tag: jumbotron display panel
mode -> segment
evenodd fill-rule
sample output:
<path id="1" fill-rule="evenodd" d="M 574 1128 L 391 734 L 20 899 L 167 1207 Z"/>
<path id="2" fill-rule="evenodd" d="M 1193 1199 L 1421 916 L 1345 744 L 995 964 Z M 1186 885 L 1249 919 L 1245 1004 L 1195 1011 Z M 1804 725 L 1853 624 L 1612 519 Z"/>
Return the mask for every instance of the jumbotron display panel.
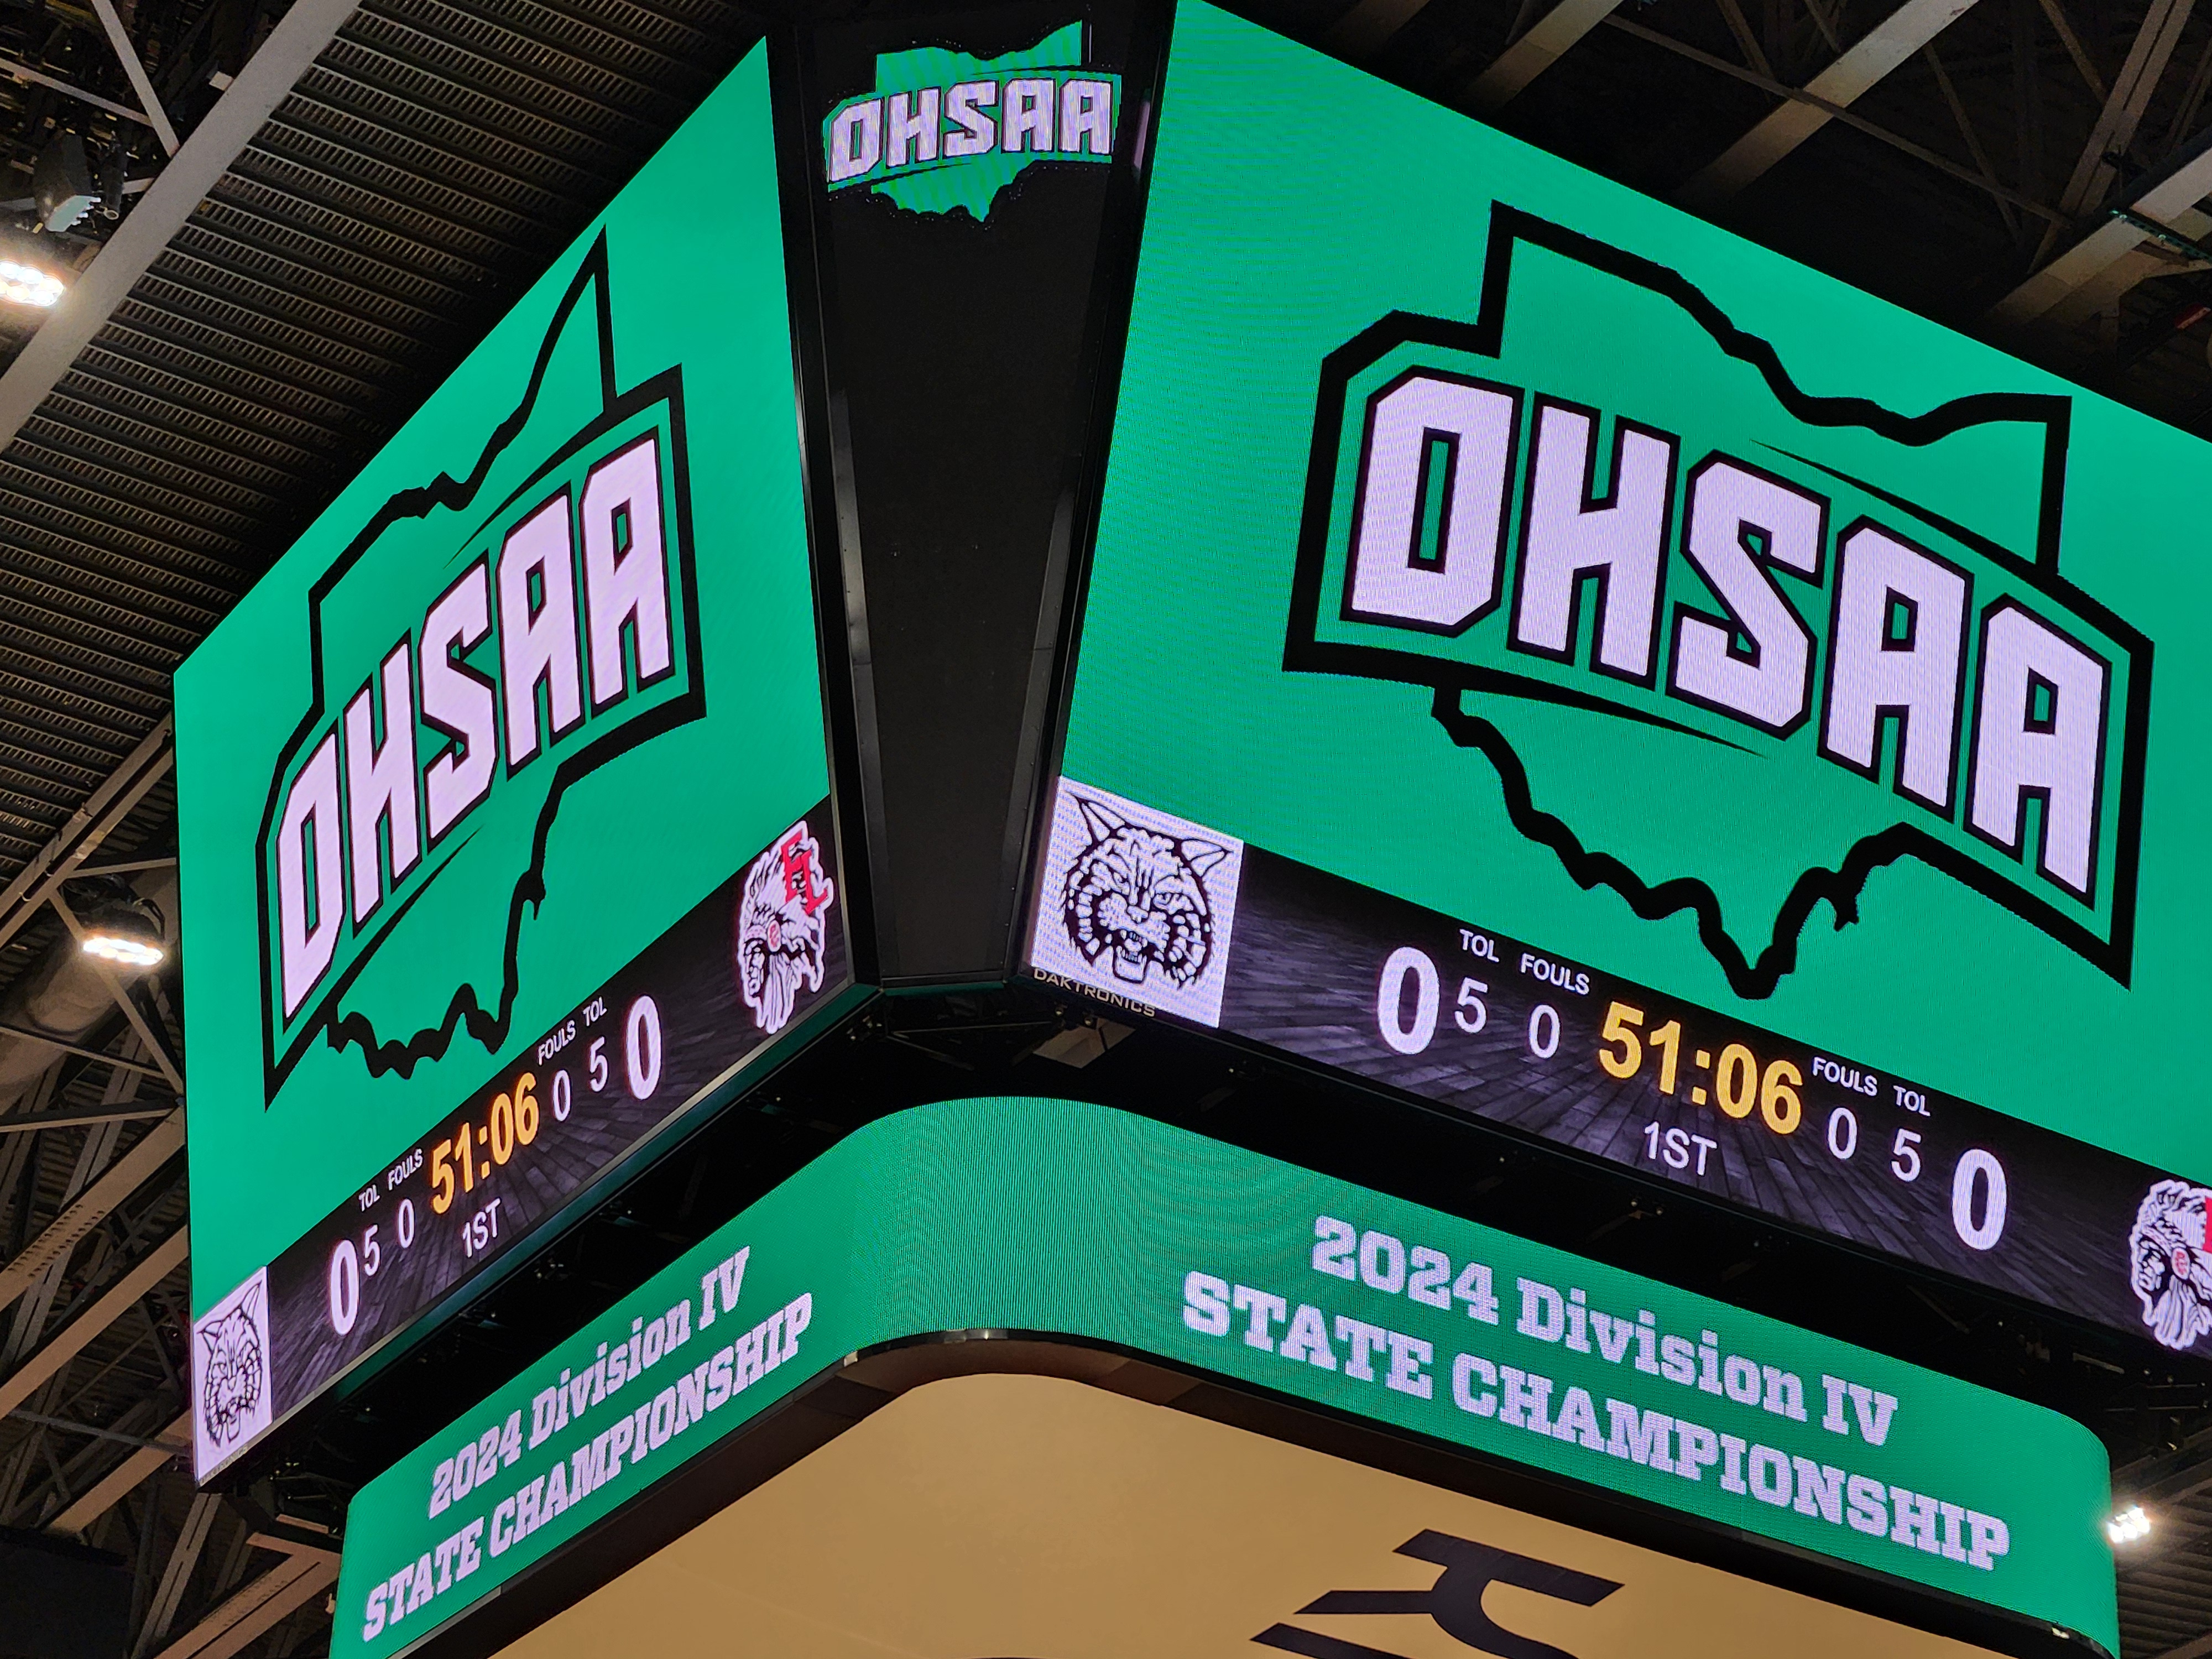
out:
<path id="1" fill-rule="evenodd" d="M 755 49 L 176 675 L 183 905 L 192 952 L 191 1156 L 197 1467 L 202 1480 L 550 1227 L 662 1132 L 831 1006 L 851 980 L 829 785 L 764 50 Z M 667 258 L 667 226 L 681 222 L 686 256 Z"/>
<path id="2" fill-rule="evenodd" d="M 1050 983 L 1226 1033 L 1869 1249 L 1902 1258 L 2181 1350 L 2212 1350 L 2212 1137 L 2196 1059 L 2212 973 L 2203 949 L 2206 560 L 2191 504 L 2212 451 L 2185 435 L 1202 3 L 1188 0 L 1176 22 L 1109 470 L 1029 939 L 1030 970 Z"/>

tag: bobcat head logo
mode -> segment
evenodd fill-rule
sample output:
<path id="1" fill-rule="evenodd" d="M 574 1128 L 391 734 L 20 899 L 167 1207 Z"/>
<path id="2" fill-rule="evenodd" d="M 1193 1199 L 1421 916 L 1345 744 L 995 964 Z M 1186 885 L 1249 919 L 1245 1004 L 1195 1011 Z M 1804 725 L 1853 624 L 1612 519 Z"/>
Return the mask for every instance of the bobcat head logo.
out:
<path id="1" fill-rule="evenodd" d="M 1228 856 L 1228 848 L 1207 840 L 1175 836 L 1135 824 L 1097 800 L 1079 796 L 1075 800 L 1091 838 L 1068 870 L 1060 907 L 1067 939 L 1094 967 L 1104 959 L 1115 978 L 1133 986 L 1142 986 L 1156 968 L 1172 986 L 1188 988 L 1204 971 L 1214 949 L 1214 921 L 1204 882 L 1205 874 Z"/>
<path id="2" fill-rule="evenodd" d="M 260 1296 L 252 1291 L 230 1311 L 202 1325 L 196 1334 L 204 1347 L 200 1404 L 204 1434 L 218 1445 L 229 1445 L 254 1421 L 267 1382 L 266 1346 L 258 1318 Z"/>
<path id="3" fill-rule="evenodd" d="M 2208 1202 L 2212 1202 L 2212 1191 L 2174 1178 L 2156 1182 L 2142 1199 L 2130 1237 L 2131 1285 L 2142 1305 L 2142 1319 L 2161 1346 L 2185 1351 L 2212 1328 L 2212 1254 L 2207 1251 Z"/>
<path id="4" fill-rule="evenodd" d="M 835 886 L 822 862 L 819 842 L 803 819 L 754 862 L 747 875 L 737 918 L 734 951 L 742 997 L 763 1033 L 775 1035 L 791 1020 L 802 984 L 809 993 L 820 990 L 823 981 L 827 939 L 826 915 L 835 900 Z"/>

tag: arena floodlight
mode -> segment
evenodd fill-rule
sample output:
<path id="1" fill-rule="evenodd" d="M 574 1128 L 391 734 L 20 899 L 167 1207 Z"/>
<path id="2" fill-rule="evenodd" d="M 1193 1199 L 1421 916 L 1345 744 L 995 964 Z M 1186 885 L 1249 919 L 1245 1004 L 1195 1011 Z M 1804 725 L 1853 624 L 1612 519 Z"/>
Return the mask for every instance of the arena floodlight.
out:
<path id="1" fill-rule="evenodd" d="M 0 253 L 0 301 L 45 309 L 53 307 L 66 289 L 63 278 L 51 271 Z"/>
<path id="2" fill-rule="evenodd" d="M 107 906 L 88 921 L 81 946 L 86 954 L 120 966 L 136 969 L 153 967 L 165 960 L 167 953 L 161 937 L 161 924 L 157 913 L 143 901 L 125 901 Z"/>
<path id="3" fill-rule="evenodd" d="M 2131 1505 L 2113 1515 L 2106 1525 L 2108 1539 L 2115 1547 L 2135 1542 L 2148 1536 L 2152 1529 L 2150 1520 L 2140 1505 Z"/>

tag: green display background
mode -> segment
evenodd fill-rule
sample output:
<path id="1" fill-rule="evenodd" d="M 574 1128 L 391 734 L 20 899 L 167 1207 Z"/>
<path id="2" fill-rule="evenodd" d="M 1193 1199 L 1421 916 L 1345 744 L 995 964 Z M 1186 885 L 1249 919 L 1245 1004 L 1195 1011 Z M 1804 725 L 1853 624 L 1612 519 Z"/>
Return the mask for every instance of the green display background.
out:
<path id="1" fill-rule="evenodd" d="M 461 1030 L 443 1058 L 372 1079 L 357 1047 L 337 1051 L 319 1039 L 264 1108 L 255 846 L 277 756 L 309 704 L 307 589 L 392 493 L 471 468 L 495 424 L 519 404 L 549 322 L 597 236 L 606 237 L 617 391 L 680 365 L 688 435 L 706 714 L 627 750 L 568 788 L 555 817 L 544 864 L 547 898 L 522 921 L 510 1044 L 533 1038 L 827 793 L 827 777 L 765 55 L 757 48 L 276 564 L 176 676 L 183 920 L 192 973 L 190 1018 L 194 1309 L 200 1312 L 317 1222 L 488 1078 L 497 1058 Z M 343 700 L 459 570 L 467 531 L 500 496 L 490 492 L 477 511 L 380 542 L 325 605 L 331 696 Z M 459 959 L 474 973 L 489 954 L 495 991 L 508 887 L 448 882 L 386 939 L 349 1000 L 437 1020 Z M 589 298 L 561 336 L 532 424 L 512 448 L 524 471 L 543 460 L 599 403 Z M 506 785 L 479 811 L 495 869 L 525 865 L 532 814 L 498 811 Z"/>
<path id="2" fill-rule="evenodd" d="M 998 1099 L 916 1108 L 860 1129 L 362 1489 L 348 1512 L 332 1652 L 380 1659 L 426 1635 L 846 1354 L 910 1334 L 982 1328 L 1058 1333 L 1119 1344 L 1587 1481 L 2027 1614 L 2087 1634 L 2117 1652 L 2114 1578 L 2100 1524 L 2110 1499 L 2106 1454 L 2089 1431 L 2058 1413 L 1481 1226 L 1121 1113 L 1059 1101 Z M 1618 1397 L 2005 1517 L 2012 1551 L 1984 1571 L 1723 1491 L 1710 1468 L 1698 1484 L 1458 1409 L 1450 1400 L 1450 1360 L 1463 1350 Z M 362 1636 L 369 1592 L 532 1481 L 802 1292 L 813 1307 L 796 1357 L 498 1557 L 491 1557 L 372 1641 Z M 1591 1309 L 1655 1312 L 1662 1332 L 1717 1332 L 1721 1347 L 1798 1372 L 1814 1421 L 1801 1425 L 1515 1332 L 1516 1277 L 1585 1290 Z M 1247 1346 L 1242 1315 L 1221 1338 L 1196 1333 L 1183 1322 L 1185 1274 L 1202 1271 L 1432 1341 L 1435 1396 L 1425 1401 Z M 534 1395 L 590 1370 L 599 1344 L 627 1341 L 634 1317 L 654 1318 L 688 1299 L 693 1334 L 671 1358 L 434 1517 L 427 1515 L 436 1465 L 514 1411 L 530 1424 Z M 1315 1272 L 1311 1259 L 1320 1214 L 1491 1266 L 1505 1307 L 1495 1326 Z M 1896 1395 L 1899 1403 L 1882 1447 L 1823 1431 L 1818 1377 L 1826 1371 Z M 742 1247 L 750 1252 L 737 1307 L 700 1324 L 701 1277 Z"/>
<path id="3" fill-rule="evenodd" d="M 1189 0 L 1178 11 L 1111 459 L 1066 741 L 1066 774 L 1328 871 L 2154 1164 L 2212 1179 L 2212 1128 L 2193 1054 L 2212 981 L 2199 936 L 2212 901 L 2202 842 L 2209 808 L 2207 652 L 2197 624 L 2212 594 L 2195 503 L 2212 464 L 2205 444 L 1212 8 Z M 1685 911 L 1647 923 L 1610 889 L 1578 887 L 1553 853 L 1513 829 L 1491 763 L 1446 738 L 1423 686 L 1284 670 L 1285 639 L 1322 360 L 1393 310 L 1471 324 L 1480 311 L 1492 205 L 1503 202 L 1678 271 L 1744 330 L 1771 341 L 1796 382 L 1811 394 L 1869 398 L 1910 415 L 1967 394 L 2027 391 L 2072 400 L 2060 571 L 2156 646 L 2131 988 L 1984 896 L 1909 857 L 1873 872 L 1849 927 L 1820 904 L 1800 933 L 1798 964 L 1764 1000 L 1737 998 Z M 1498 724 L 1528 767 L 1535 803 L 1653 883 L 1681 873 L 1713 876 L 1734 933 L 1756 955 L 1775 896 L 1803 866 L 1832 861 L 1837 817 L 1888 793 L 1824 763 L 1769 765 L 1619 718 L 1501 696 L 1468 695 L 1463 706 Z M 1640 416 L 1639 396 L 1664 394 L 1659 422 L 1711 398 L 1711 421 L 1686 429 L 1686 465 L 1742 416 L 1741 368 L 1684 357 L 1646 315 L 1616 316 L 1524 249 L 1513 313 L 1553 355 L 1539 388 Z M 2025 553 L 2033 550 L 2035 501 L 2017 453 L 1972 434 L 1893 483 Z M 1334 614 L 1341 585 L 1323 591 L 1323 637 L 1358 635 Z"/>

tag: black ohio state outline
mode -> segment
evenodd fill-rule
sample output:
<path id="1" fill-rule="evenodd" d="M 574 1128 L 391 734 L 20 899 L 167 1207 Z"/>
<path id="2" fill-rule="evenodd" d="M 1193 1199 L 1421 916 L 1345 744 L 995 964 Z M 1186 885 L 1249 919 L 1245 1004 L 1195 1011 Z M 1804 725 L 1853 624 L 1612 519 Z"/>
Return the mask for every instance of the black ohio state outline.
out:
<path id="1" fill-rule="evenodd" d="M 517 996 L 520 935 L 525 913 L 545 897 L 542 867 L 551 827 L 567 788 L 608 762 L 650 738 L 703 716 L 706 708 L 681 365 L 664 370 L 624 392 L 617 391 L 607 244 L 604 231 L 586 251 L 547 324 L 526 386 L 515 408 L 495 428 L 465 479 L 447 473 L 389 496 L 309 589 L 307 615 L 312 691 L 308 709 L 276 757 L 255 848 L 265 1109 L 319 1033 L 335 1048 L 358 1046 L 370 1074 L 410 1076 L 418 1063 L 443 1056 L 460 1026 L 489 1050 L 505 1042 Z M 326 598 L 391 525 L 441 508 L 460 512 L 472 506 L 495 462 L 520 437 L 538 401 L 556 345 L 587 293 L 592 297 L 602 410 L 479 520 L 471 537 L 591 444 L 640 410 L 668 404 L 675 515 L 672 537 L 685 606 L 680 648 L 690 669 L 690 690 L 629 718 L 556 763 L 508 905 L 497 1008 L 485 1009 L 469 984 L 458 985 L 441 1023 L 402 1039 L 385 1038 L 359 1012 L 337 1017 L 337 1005 L 375 955 L 382 941 L 433 885 L 450 860 L 386 912 L 368 942 L 341 972 L 322 985 L 280 1054 L 277 1048 L 276 966 L 270 933 L 269 849 L 295 760 L 319 732 L 328 714 L 319 613 Z M 586 711 L 590 708 L 587 664 L 580 660 Z M 447 826 L 448 836 L 463 830 L 474 808 Z M 501 751 L 504 754 L 504 708 L 499 706 Z"/>
<path id="2" fill-rule="evenodd" d="M 1328 355 L 1322 363 L 1282 663 L 1285 670 L 1392 680 L 1432 689 L 1431 714 L 1457 745 L 1480 750 L 1498 771 L 1508 817 L 1519 834 L 1551 849 L 1580 887 L 1611 889 L 1646 921 L 1691 911 L 1701 944 L 1741 998 L 1764 1000 L 1796 965 L 1798 939 L 1814 908 L 1829 902 L 1840 927 L 1857 920 L 1857 898 L 1872 871 L 1911 855 L 2011 911 L 2124 986 L 2130 984 L 2153 653 L 2149 640 L 2058 573 L 2071 398 L 2057 393 L 1988 392 L 1960 397 L 1916 416 L 1864 398 L 1812 395 L 1796 386 L 1771 342 L 1737 328 L 1714 301 L 1676 270 L 1500 203 L 1492 205 L 1479 314 L 1473 323 L 1393 311 Z M 1863 428 L 1899 443 L 1919 447 L 1971 427 L 2013 421 L 2043 428 L 2044 462 L 2035 553 L 2030 561 L 1892 492 L 1804 457 L 1790 456 L 1887 501 L 2005 567 L 2066 614 L 2088 620 L 2120 647 L 2130 672 L 2118 768 L 2119 835 L 2113 850 L 2111 938 L 2103 938 L 2029 889 L 2040 876 L 2022 861 L 2019 880 L 1984 866 L 1905 819 L 1853 843 L 1837 868 L 1802 871 L 1778 912 L 1771 936 L 1754 960 L 1726 933 L 1717 895 L 1703 880 L 1682 876 L 1650 884 L 1618 857 L 1586 847 L 1570 824 L 1536 806 L 1526 768 L 1498 728 L 1460 706 L 1467 691 L 1554 702 L 1737 746 L 1657 714 L 1500 668 L 1453 661 L 1382 646 L 1325 641 L 1318 635 L 1329 526 L 1334 514 L 1348 382 L 1400 344 L 1427 344 L 1496 361 L 1501 353 L 1516 250 L 1525 242 L 1668 299 L 1707 333 L 1719 351 L 1756 369 L 1779 404 L 1807 426 Z"/>

